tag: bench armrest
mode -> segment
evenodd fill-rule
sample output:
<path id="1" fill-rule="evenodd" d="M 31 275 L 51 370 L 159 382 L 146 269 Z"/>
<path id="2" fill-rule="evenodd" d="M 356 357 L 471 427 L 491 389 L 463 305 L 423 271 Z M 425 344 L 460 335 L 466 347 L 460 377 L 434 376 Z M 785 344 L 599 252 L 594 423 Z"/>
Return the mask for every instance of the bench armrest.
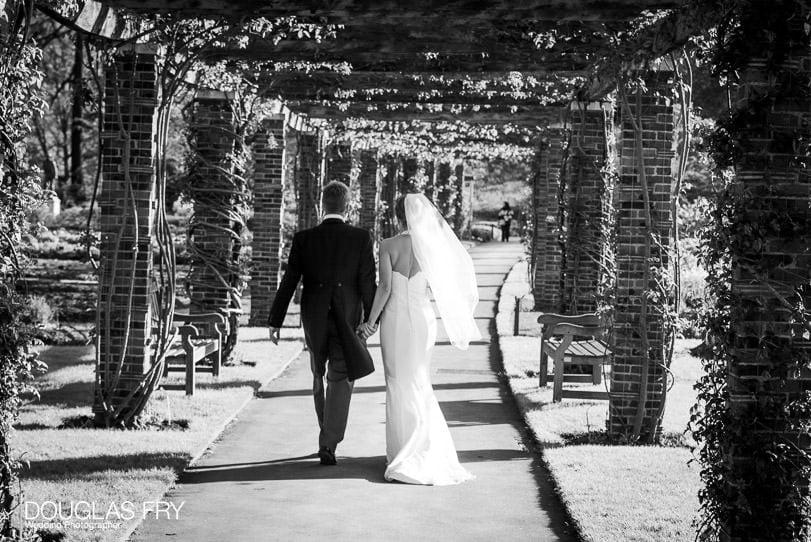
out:
<path id="1" fill-rule="evenodd" d="M 176 313 L 173 318 L 173 323 L 176 325 L 193 324 L 208 324 L 216 326 L 223 332 L 228 332 L 228 320 L 226 316 L 218 312 L 212 312 L 210 313 L 206 313 L 186 314 Z"/>
<path id="2" fill-rule="evenodd" d="M 176 328 L 180 336 L 184 338 L 189 337 L 197 337 L 200 333 L 199 329 L 193 325 L 187 324 L 177 325 Z"/>
<path id="3" fill-rule="evenodd" d="M 229 334 L 229 324 L 228 319 L 222 312 L 213 312 L 209 313 L 183 314 L 177 313 L 174 315 L 173 322 L 179 329 L 187 326 L 195 329 L 196 333 L 193 335 L 187 335 L 183 337 L 184 342 L 192 338 L 203 338 L 216 339 L 222 348 L 224 340 Z"/>
<path id="4" fill-rule="evenodd" d="M 184 324 L 186 325 L 180 325 L 176 327 L 178 334 L 181 339 L 181 343 L 185 351 L 189 352 L 193 347 L 191 340 L 199 336 L 200 334 L 199 329 L 192 325 Z"/>
<path id="5" fill-rule="evenodd" d="M 595 313 L 569 316 L 550 313 L 545 313 L 538 316 L 538 321 L 541 325 L 542 339 L 545 341 L 555 335 L 574 335 L 598 338 L 604 333 L 604 322 L 600 316 Z"/>
<path id="6" fill-rule="evenodd" d="M 598 326 L 602 324 L 602 319 L 595 313 L 590 313 L 578 315 L 563 315 L 552 313 L 541 313 L 537 320 L 539 324 L 546 325 L 561 323 L 567 323 L 588 326 Z"/>
<path id="7" fill-rule="evenodd" d="M 585 326 L 567 323 L 559 323 L 548 327 L 543 336 L 547 338 L 546 332 L 550 335 L 577 336 L 597 338 L 601 337 L 604 332 L 604 328 L 599 326 Z"/>
<path id="8" fill-rule="evenodd" d="M 174 322 L 179 323 L 210 323 L 226 323 L 226 317 L 222 314 L 218 312 L 211 312 L 209 313 L 201 313 L 189 314 L 175 313 L 173 319 Z"/>

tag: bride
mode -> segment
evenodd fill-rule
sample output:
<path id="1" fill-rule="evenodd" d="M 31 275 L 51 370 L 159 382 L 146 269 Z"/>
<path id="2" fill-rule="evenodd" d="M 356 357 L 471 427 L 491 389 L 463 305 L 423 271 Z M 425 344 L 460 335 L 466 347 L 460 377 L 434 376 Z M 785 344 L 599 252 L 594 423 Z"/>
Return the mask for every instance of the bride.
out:
<path id="1" fill-rule="evenodd" d="M 425 485 L 451 485 L 474 477 L 460 465 L 448 427 L 432 388 L 430 377 L 430 364 L 437 333 L 437 320 L 429 297 L 432 292 L 451 343 L 461 349 L 467 349 L 469 342 L 481 337 L 472 315 L 479 297 L 471 258 L 432 203 L 423 194 L 409 194 L 396 200 L 395 215 L 403 232 L 381 242 L 379 255 L 380 281 L 368 320 L 359 330 L 365 337 L 373 333 L 380 317 L 381 345 L 386 385 L 386 480 Z"/>

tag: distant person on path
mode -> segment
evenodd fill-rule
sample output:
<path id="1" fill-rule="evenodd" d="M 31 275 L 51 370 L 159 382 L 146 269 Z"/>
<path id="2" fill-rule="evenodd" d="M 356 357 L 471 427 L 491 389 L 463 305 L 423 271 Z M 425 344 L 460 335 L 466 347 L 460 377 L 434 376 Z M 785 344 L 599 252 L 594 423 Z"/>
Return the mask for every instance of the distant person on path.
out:
<path id="1" fill-rule="evenodd" d="M 509 242 L 510 229 L 513 218 L 513 212 L 508 202 L 504 202 L 503 207 L 499 210 L 498 217 L 498 223 L 501 230 L 503 242 Z"/>
<path id="2" fill-rule="evenodd" d="M 368 231 L 345 224 L 345 217 L 350 196 L 349 188 L 341 182 L 333 181 L 326 185 L 322 192 L 323 221 L 316 227 L 296 233 L 293 239 L 287 267 L 270 311 L 269 322 L 271 342 L 278 344 L 280 332 L 289 304 L 298 284 L 302 279 L 301 316 L 307 346 L 310 353 L 315 408 L 320 429 L 318 456 L 322 465 L 336 465 L 335 450 L 344 437 L 354 380 L 374 372 L 373 362 L 363 339 L 356 334 L 356 329 L 370 313 L 376 290 L 376 275 L 372 236 Z"/>

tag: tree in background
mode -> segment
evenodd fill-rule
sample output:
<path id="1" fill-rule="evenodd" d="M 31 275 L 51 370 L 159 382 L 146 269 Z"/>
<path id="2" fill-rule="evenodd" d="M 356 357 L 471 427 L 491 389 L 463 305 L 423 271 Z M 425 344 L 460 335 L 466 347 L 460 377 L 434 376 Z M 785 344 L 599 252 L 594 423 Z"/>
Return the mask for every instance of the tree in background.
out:
<path id="1" fill-rule="evenodd" d="M 69 203 L 82 203 L 87 197 L 86 179 L 93 178 L 97 160 L 95 112 L 96 99 L 92 77 L 88 64 L 87 45 L 81 35 L 60 25 L 42 14 L 33 14 L 31 24 L 31 32 L 36 44 L 42 51 L 42 96 L 46 106 L 41 116 L 33 118 L 33 134 L 26 139 L 31 161 L 42 170 L 45 187 L 53 190 Z"/>
<path id="2" fill-rule="evenodd" d="M 475 220 L 493 221 L 497 220 L 498 212 L 505 200 L 509 202 L 515 213 L 517 220 L 520 213 L 528 214 L 531 206 L 532 191 L 530 167 L 526 161 L 491 160 L 486 162 L 472 162 L 467 166 L 472 168 L 474 180 L 473 214 Z"/>

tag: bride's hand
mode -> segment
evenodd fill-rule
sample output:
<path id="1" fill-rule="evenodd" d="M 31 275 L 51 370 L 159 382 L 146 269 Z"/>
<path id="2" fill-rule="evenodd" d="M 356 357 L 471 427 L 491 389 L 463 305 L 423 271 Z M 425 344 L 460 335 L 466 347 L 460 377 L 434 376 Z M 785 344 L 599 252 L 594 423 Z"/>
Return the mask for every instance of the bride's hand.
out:
<path id="1" fill-rule="evenodd" d="M 361 335 L 364 340 L 368 339 L 371 336 L 377 331 L 377 326 L 367 322 L 360 326 Z"/>

